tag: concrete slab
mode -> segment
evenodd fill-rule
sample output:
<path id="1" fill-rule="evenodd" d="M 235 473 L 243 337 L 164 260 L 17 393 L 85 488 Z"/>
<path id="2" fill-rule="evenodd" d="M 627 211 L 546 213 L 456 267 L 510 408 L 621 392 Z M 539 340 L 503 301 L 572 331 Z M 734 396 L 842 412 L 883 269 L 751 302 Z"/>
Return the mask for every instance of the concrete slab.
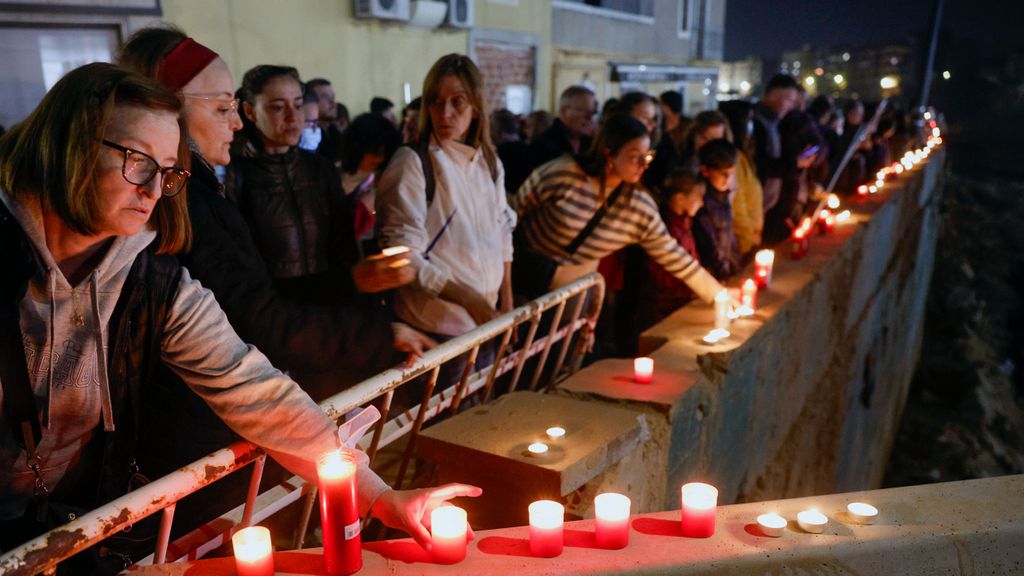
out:
<path id="1" fill-rule="evenodd" d="M 542 498 L 579 502 L 579 498 L 566 498 L 632 454 L 648 436 L 646 417 L 636 412 L 598 403 L 584 402 L 554 395 L 529 392 L 517 392 L 500 397 L 491 403 L 473 408 L 424 430 L 417 443 L 417 457 L 438 465 L 440 481 L 468 482 L 485 488 L 485 496 L 473 502 L 474 511 L 483 525 L 498 526 L 525 523 L 525 507 L 510 506 L 510 499 L 521 504 Z M 605 477 L 600 484 L 629 484 L 639 489 L 643 484 L 616 482 L 616 477 L 643 463 L 635 463 L 627 469 L 617 469 L 610 479 Z M 548 438 L 545 431 L 554 425 L 566 429 L 566 435 L 557 441 Z M 547 454 L 533 455 L 527 448 L 533 442 L 544 442 L 548 448 Z M 582 516 L 590 505 L 587 501 L 583 510 L 569 510 Z"/>
<path id="2" fill-rule="evenodd" d="M 545 559 L 530 557 L 527 526 L 480 532 L 469 546 L 466 560 L 456 565 L 444 566 L 431 563 L 428 554 L 410 540 L 364 543 L 362 574 L 414 575 L 481 574 L 579 575 L 586 574 L 689 575 L 800 574 L 917 576 L 923 574 L 1024 574 L 1024 475 L 997 478 L 718 507 L 717 532 L 709 539 L 692 539 L 679 536 L 679 511 L 634 516 L 632 520 L 629 547 L 615 551 L 595 548 L 592 519 L 565 524 L 565 552 L 557 558 Z M 140 567 L 128 573 L 137 576 L 208 576 L 233 574 L 233 558 L 222 558 L 188 563 Z M 319 549 L 299 552 L 279 552 L 274 555 L 278 574 L 324 574 Z M 822 534 L 807 534 L 794 525 L 797 512 L 815 506 L 831 520 Z M 780 538 L 764 537 L 756 528 L 757 515 L 775 511 L 791 521 Z M 852 524 L 844 513 L 846 504 L 857 501 L 871 503 L 880 510 L 875 525 Z"/>

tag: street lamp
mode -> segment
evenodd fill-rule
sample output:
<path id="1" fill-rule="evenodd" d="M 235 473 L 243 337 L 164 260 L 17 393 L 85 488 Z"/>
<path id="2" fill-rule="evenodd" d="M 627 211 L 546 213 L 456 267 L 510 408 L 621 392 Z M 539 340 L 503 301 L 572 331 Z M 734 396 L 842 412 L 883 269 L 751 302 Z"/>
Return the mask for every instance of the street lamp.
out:
<path id="1" fill-rule="evenodd" d="M 844 76 L 841 74 L 837 74 L 832 77 L 834 78 L 833 79 L 834 83 L 838 86 L 842 84 L 845 80 Z"/>
<path id="2" fill-rule="evenodd" d="M 880 83 L 881 88 L 886 90 L 890 90 L 895 88 L 899 86 L 899 81 L 898 77 L 890 75 L 885 77 L 881 78 Z"/>

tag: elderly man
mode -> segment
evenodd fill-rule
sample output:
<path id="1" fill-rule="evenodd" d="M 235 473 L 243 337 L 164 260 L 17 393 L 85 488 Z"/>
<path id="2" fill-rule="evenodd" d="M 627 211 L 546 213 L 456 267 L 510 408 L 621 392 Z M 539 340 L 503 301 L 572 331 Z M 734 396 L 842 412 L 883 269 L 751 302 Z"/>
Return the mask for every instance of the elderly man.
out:
<path id="1" fill-rule="evenodd" d="M 534 169 L 564 154 L 576 154 L 586 152 L 590 145 L 597 128 L 595 120 L 598 110 L 596 99 L 592 90 L 582 86 L 570 86 L 560 95 L 558 116 L 549 128 L 537 136 L 531 144 L 528 156 L 530 163 L 529 169 L 524 171 L 527 175 Z M 514 189 L 518 188 L 518 182 Z"/>

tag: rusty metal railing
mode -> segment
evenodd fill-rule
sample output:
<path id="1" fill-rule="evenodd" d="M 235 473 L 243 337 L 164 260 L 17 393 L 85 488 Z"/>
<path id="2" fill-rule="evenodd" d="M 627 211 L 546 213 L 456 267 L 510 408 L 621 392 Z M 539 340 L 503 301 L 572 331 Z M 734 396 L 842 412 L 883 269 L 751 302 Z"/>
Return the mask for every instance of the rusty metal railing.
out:
<path id="1" fill-rule="evenodd" d="M 517 389 L 529 359 L 537 357 L 527 389 L 549 388 L 561 378 L 578 370 L 591 343 L 604 292 L 604 282 L 596 272 L 558 289 L 430 350 L 411 366 L 389 369 L 325 400 L 319 405 L 337 422 L 354 409 L 380 399 L 381 419 L 359 446 L 366 450 L 372 462 L 380 449 L 408 435 L 409 439 L 402 454 L 397 487 L 403 486 L 417 438 L 424 424 L 447 410 L 454 413 L 465 398 L 475 395 L 484 403 L 492 397 L 499 382 L 508 390 Z M 0 556 L 0 574 L 16 576 L 53 572 L 58 563 L 160 511 L 162 515 L 154 553 L 138 563 L 146 564 L 198 558 L 229 540 L 234 531 L 263 520 L 289 503 L 306 498 L 295 547 L 301 547 L 315 496 L 315 488 L 296 476 L 262 493 L 258 491 L 266 455 L 252 443 L 238 442 L 211 454 L 50 531 Z M 169 541 L 177 501 L 236 471 L 254 462 L 246 503 L 173 542 Z M 395 390 L 426 375 L 427 380 L 421 403 L 396 414 L 390 414 Z M 468 354 L 460 381 L 444 390 L 435 391 L 442 365 Z M 494 362 L 477 370 L 475 364 L 481 346 L 493 340 L 498 342 Z"/>

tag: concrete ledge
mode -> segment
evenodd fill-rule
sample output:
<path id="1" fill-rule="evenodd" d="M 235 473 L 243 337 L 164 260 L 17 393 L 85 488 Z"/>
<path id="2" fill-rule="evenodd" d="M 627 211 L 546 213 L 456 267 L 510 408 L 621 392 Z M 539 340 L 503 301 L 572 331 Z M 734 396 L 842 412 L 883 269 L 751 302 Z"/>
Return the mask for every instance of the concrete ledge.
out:
<path id="1" fill-rule="evenodd" d="M 684 307 L 641 335 L 641 351 L 655 358 L 655 376 L 652 385 L 634 384 L 630 360 L 606 360 L 595 363 L 561 383 L 557 392 L 577 399 L 609 403 L 647 413 L 653 436 L 645 449 L 649 469 L 660 469 L 664 480 L 650 479 L 666 487 L 661 509 L 678 506 L 676 486 L 690 479 L 703 479 L 719 486 L 721 502 L 743 502 L 877 486 L 880 482 L 898 424 L 918 353 L 939 225 L 936 202 L 945 153 L 938 150 L 927 164 L 886 186 L 882 194 L 844 199 L 843 206 L 854 214 L 850 223 L 837 226 L 831 235 L 813 237 L 810 252 L 800 261 L 791 260 L 788 242 L 777 247 L 773 283 L 758 295 L 757 315 L 731 323 L 731 337 L 713 346 L 700 340 L 713 327 L 712 307 L 698 303 Z M 753 275 L 749 267 L 734 283 Z"/>
<path id="2" fill-rule="evenodd" d="M 553 560 L 530 557 L 527 527 L 478 532 L 464 562 L 450 566 L 432 565 L 427 554 L 410 540 L 364 543 L 362 574 L 420 575 L 449 574 L 687 574 L 716 575 L 739 574 L 917 575 L 926 574 L 1024 574 L 1024 475 L 999 478 L 727 506 L 718 509 L 717 534 L 704 540 L 679 537 L 679 511 L 640 515 L 632 520 L 629 547 L 614 552 L 594 548 L 592 520 L 567 523 L 565 552 Z M 758 514 L 773 511 L 793 520 L 798 511 L 815 506 L 831 519 L 823 534 L 806 534 L 791 524 L 780 538 L 764 538 L 752 526 Z M 233 573 L 233 559 L 225 558 L 182 564 L 142 567 L 130 573 L 147 576 L 162 575 L 213 576 Z M 276 553 L 277 574 L 322 574 L 322 560 L 318 550 Z M 852 501 L 869 501 L 881 510 L 876 525 L 865 526 L 842 523 L 836 516 Z"/>

